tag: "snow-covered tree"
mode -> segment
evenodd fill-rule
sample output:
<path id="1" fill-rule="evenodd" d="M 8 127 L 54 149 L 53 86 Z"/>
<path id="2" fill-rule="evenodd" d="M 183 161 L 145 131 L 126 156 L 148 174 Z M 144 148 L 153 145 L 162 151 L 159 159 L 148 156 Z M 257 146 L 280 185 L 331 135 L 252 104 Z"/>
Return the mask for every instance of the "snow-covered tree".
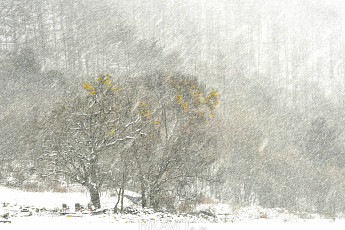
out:
<path id="1" fill-rule="evenodd" d="M 144 131 L 146 135 L 135 141 L 132 153 L 137 166 L 135 174 L 139 179 L 142 198 L 142 206 L 158 208 L 169 205 L 172 209 L 179 192 L 186 184 L 194 183 L 197 177 L 201 177 L 215 160 L 217 155 L 212 149 L 216 144 L 217 135 L 212 131 L 215 107 L 220 103 L 217 91 L 213 90 L 207 93 L 205 87 L 194 78 L 180 74 L 168 75 L 160 73 L 156 73 L 142 78 L 139 80 L 142 86 L 138 93 L 141 95 L 138 109 L 145 127 Z"/>
<path id="2" fill-rule="evenodd" d="M 91 201 L 96 208 L 100 208 L 100 199 L 99 194 L 100 190 L 109 177 L 111 177 L 111 168 L 116 158 L 127 145 L 141 134 L 141 127 L 132 128 L 142 119 L 138 114 L 133 113 L 132 105 L 126 94 L 126 89 L 120 87 L 111 82 L 111 78 L 108 74 L 100 76 L 94 86 L 85 83 L 84 87 L 89 96 L 76 98 L 71 104 L 65 105 L 55 111 L 49 121 L 50 123 L 47 128 L 48 132 L 44 146 L 45 153 L 41 158 L 50 166 L 49 174 L 62 174 L 72 182 L 78 183 L 85 187 L 89 192 L 91 196 Z"/>

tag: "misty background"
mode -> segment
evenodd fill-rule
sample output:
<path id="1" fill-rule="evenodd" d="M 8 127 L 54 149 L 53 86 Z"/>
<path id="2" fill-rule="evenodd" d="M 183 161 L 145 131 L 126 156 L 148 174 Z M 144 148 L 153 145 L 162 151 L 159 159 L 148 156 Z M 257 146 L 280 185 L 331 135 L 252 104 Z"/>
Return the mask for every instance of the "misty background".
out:
<path id="1" fill-rule="evenodd" d="M 33 156 L 42 145 L 40 137 L 42 130 L 41 123 L 52 113 L 53 109 L 84 93 L 83 83 L 94 81 L 98 75 L 108 73 L 122 80 L 141 78 L 157 71 L 196 76 L 203 84 L 218 91 L 220 104 L 217 108 L 212 125 L 218 139 L 217 143 L 210 152 L 218 157 L 209 167 L 201 169 L 205 175 L 191 182 L 194 186 L 188 192 L 216 199 L 238 205 L 256 205 L 285 208 L 294 211 L 316 212 L 333 216 L 344 211 L 345 182 L 344 177 L 345 148 L 344 143 L 345 35 L 344 18 L 345 4 L 340 1 L 273 1 L 205 0 L 165 1 L 151 0 L 139 1 L 103 0 L 95 1 L 43 0 L 23 1 L 1 0 L 0 5 L 0 160 L 0 180 L 3 185 L 35 190 L 63 189 L 65 184 L 55 180 L 40 179 L 37 173 L 37 163 Z M 139 190 L 133 182 L 129 189 Z"/>

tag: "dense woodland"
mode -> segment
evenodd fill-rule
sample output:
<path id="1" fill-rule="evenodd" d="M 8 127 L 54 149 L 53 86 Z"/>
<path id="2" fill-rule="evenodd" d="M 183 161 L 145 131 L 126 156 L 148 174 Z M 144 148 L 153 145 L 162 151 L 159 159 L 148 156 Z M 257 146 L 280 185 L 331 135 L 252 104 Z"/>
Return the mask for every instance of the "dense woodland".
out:
<path id="1" fill-rule="evenodd" d="M 0 182 L 4 185 L 37 191 L 48 190 L 61 191 L 77 184 L 89 192 L 96 207 L 100 207 L 101 191 L 115 191 L 119 196 L 116 208 L 120 208 L 124 189 L 140 193 L 142 207 L 189 212 L 199 203 L 215 201 L 237 205 L 255 205 L 285 208 L 292 211 L 316 212 L 333 216 L 345 209 L 345 196 L 344 163 L 345 159 L 344 112 L 345 69 L 344 4 L 340 1 L 281 1 L 197 0 L 178 1 L 139 0 L 131 1 L 109 0 L 92 1 L 48 0 L 17 1 L 1 0 L 0 5 Z"/>

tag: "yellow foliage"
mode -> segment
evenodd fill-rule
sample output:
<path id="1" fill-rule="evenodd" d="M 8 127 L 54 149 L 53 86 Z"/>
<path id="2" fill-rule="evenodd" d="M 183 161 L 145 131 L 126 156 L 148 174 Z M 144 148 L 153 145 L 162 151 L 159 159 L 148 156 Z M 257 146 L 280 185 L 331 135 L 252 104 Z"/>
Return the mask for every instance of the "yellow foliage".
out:
<path id="1" fill-rule="evenodd" d="M 109 133 L 107 134 L 109 135 L 113 135 L 115 133 L 114 129 L 111 129 Z"/>
<path id="2" fill-rule="evenodd" d="M 219 98 L 218 96 L 218 92 L 215 90 L 211 90 L 213 91 L 209 92 L 205 99 L 205 100 L 207 104 L 211 109 L 212 110 L 213 110 L 215 106 L 220 104 Z"/>
<path id="3" fill-rule="evenodd" d="M 92 88 L 88 83 L 87 83 L 83 83 L 85 84 L 83 85 L 85 89 L 89 90 L 87 89 Z"/>
<path id="4" fill-rule="evenodd" d="M 109 79 L 106 79 L 103 84 L 106 85 L 106 84 L 110 85 L 110 83 Z"/>
<path id="5" fill-rule="evenodd" d="M 143 115 L 145 117 L 149 117 L 150 115 L 150 110 L 149 110 L 144 102 L 140 102 L 139 105 L 139 110 L 142 116 Z"/>
<path id="6" fill-rule="evenodd" d="M 187 112 L 188 110 L 188 104 L 189 103 L 186 102 L 182 103 L 182 107 L 184 112 Z"/>
<path id="7" fill-rule="evenodd" d="M 158 120 L 154 120 L 154 125 L 158 127 L 160 126 L 160 122 Z"/>
<path id="8" fill-rule="evenodd" d="M 177 104 L 180 104 L 182 100 L 182 95 L 178 94 L 177 96 L 176 94 L 176 98 Z"/>
<path id="9" fill-rule="evenodd" d="M 95 92 L 94 88 L 87 83 L 83 83 L 85 84 L 83 85 L 86 90 L 90 92 L 88 93 L 91 93 L 93 96 L 95 93 Z"/>
<path id="10" fill-rule="evenodd" d="M 210 115 L 210 117 L 211 119 L 214 115 L 213 111 Z"/>
<path id="11" fill-rule="evenodd" d="M 202 97 L 201 99 L 202 94 L 199 90 L 195 90 L 193 94 L 194 103 L 197 105 L 203 104 L 202 103 Z"/>
<path id="12" fill-rule="evenodd" d="M 110 80 L 108 72 L 107 74 L 103 75 L 102 74 L 99 78 L 98 76 L 97 83 L 103 83 L 103 85 L 107 85 L 106 84 L 110 85 Z"/>
<path id="13" fill-rule="evenodd" d="M 65 107 L 66 111 L 68 108 L 66 105 Z"/>
<path id="14" fill-rule="evenodd" d="M 150 111 L 148 110 L 144 111 L 142 111 L 141 114 L 146 117 L 149 117 L 150 115 Z"/>

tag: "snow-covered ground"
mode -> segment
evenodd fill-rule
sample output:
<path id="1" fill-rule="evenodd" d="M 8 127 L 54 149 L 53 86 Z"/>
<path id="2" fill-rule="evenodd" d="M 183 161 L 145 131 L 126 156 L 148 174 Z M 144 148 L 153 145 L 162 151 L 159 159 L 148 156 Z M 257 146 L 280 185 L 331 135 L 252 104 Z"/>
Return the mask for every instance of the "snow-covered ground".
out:
<path id="1" fill-rule="evenodd" d="M 33 206 L 36 208 L 45 208 L 49 210 L 61 209 L 63 203 L 74 209 L 74 203 L 79 203 L 85 205 L 90 201 L 89 194 L 85 193 L 77 192 L 64 193 L 48 192 L 28 192 L 20 190 L 0 186 L 0 203 L 9 203 L 13 205 L 26 206 Z M 113 208 L 116 201 L 116 197 L 113 197 L 106 193 L 103 193 L 101 199 L 101 204 L 103 208 Z M 125 195 L 135 196 L 139 195 L 129 191 L 125 191 Z M 132 204 L 129 200 L 125 198 L 124 201 L 124 205 L 127 206 Z"/>
<path id="2" fill-rule="evenodd" d="M 206 204 L 197 206 L 195 215 L 179 214 L 174 214 L 159 212 L 154 212 L 151 210 L 143 210 L 136 206 L 128 199 L 124 200 L 125 206 L 132 206 L 137 213 L 115 214 L 111 212 L 99 215 L 83 214 L 62 215 L 56 210 L 61 210 L 62 204 L 64 203 L 71 207 L 71 212 L 74 212 L 74 204 L 78 203 L 85 205 L 89 202 L 89 198 L 88 194 L 80 193 L 56 193 L 48 192 L 38 193 L 21 191 L 0 186 L 0 208 L 5 203 L 10 203 L 6 208 L 12 216 L 8 219 L 13 223 L 0 223 L 0 229 L 7 228 L 13 228 L 13 226 L 50 226 L 77 226 L 93 224 L 101 225 L 105 228 L 116 225 L 120 229 L 124 228 L 129 229 L 151 230 L 158 229 L 178 229 L 182 230 L 186 229 L 203 230 L 216 228 L 217 229 L 228 229 L 229 225 L 234 226 L 264 226 L 268 228 L 277 224 L 281 227 L 292 227 L 297 224 L 300 226 L 308 226 L 308 228 L 312 225 L 321 226 L 325 226 L 330 224 L 334 227 L 341 227 L 345 226 L 345 220 L 337 219 L 333 220 L 321 218 L 319 215 L 303 215 L 309 218 L 304 220 L 300 215 L 291 213 L 282 209 L 268 209 L 256 206 L 248 207 L 242 207 L 225 204 Z M 102 200 L 102 208 L 113 208 L 117 198 L 103 193 Z M 20 209 L 27 207 L 32 213 L 32 215 L 21 215 Z M 135 193 L 127 192 L 128 195 L 137 196 Z"/>

